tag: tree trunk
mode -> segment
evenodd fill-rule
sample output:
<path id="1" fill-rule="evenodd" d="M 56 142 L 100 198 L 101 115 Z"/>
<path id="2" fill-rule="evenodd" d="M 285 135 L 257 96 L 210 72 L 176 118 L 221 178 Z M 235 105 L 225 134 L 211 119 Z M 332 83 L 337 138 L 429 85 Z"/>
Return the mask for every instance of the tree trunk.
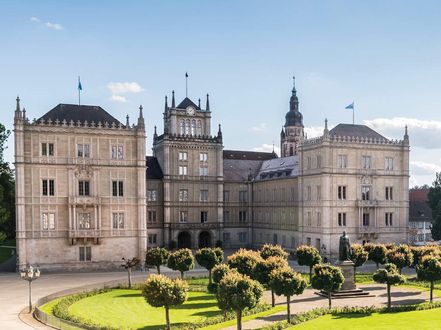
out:
<path id="1" fill-rule="evenodd" d="M 185 272 L 181 271 L 181 278 L 183 281 L 184 277 L 184 273 Z"/>
<path id="2" fill-rule="evenodd" d="M 29 313 L 33 312 L 32 311 L 32 301 L 31 284 L 33 282 L 29 281 Z"/>
<path id="3" fill-rule="evenodd" d="M 273 290 L 271 290 L 271 295 L 272 303 L 272 307 L 275 307 L 275 295 Z"/>
<path id="4" fill-rule="evenodd" d="M 160 274 L 160 265 L 157 265 L 157 274 Z"/>
<path id="5" fill-rule="evenodd" d="M 430 303 L 434 302 L 433 301 L 433 294 L 434 282 L 433 279 L 430 283 Z"/>
<path id="6" fill-rule="evenodd" d="M 236 311 L 237 319 L 237 330 L 242 330 L 242 310 L 238 310 Z"/>
<path id="7" fill-rule="evenodd" d="M 391 285 L 389 284 L 387 284 L 387 288 L 388 304 L 388 308 L 391 308 Z"/>
<path id="8" fill-rule="evenodd" d="M 312 274 L 312 266 L 310 266 L 309 273 L 309 284 L 311 284 Z"/>
<path id="9" fill-rule="evenodd" d="M 127 269 L 128 273 L 128 282 L 129 290 L 132 286 L 131 279 L 131 268 L 129 268 Z"/>
<path id="10" fill-rule="evenodd" d="M 212 275 L 211 274 L 212 270 L 210 269 L 208 269 L 209 279 L 209 283 L 211 286 L 212 282 Z"/>
<path id="11" fill-rule="evenodd" d="M 165 306 L 166 316 L 166 329 L 169 330 L 170 330 L 170 324 L 169 311 L 169 307 L 167 306 Z"/>
<path id="12" fill-rule="evenodd" d="M 288 323 L 291 323 L 291 319 L 290 304 L 290 296 L 287 296 L 287 319 Z"/>
<path id="13" fill-rule="evenodd" d="M 329 309 L 331 309 L 332 305 L 332 293 L 330 290 L 328 293 L 328 301 Z"/>

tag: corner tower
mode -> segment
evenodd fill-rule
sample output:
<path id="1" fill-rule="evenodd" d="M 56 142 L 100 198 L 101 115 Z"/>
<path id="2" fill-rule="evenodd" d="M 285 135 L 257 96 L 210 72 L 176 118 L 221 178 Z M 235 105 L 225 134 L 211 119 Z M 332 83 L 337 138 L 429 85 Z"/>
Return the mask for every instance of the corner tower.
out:
<path id="1" fill-rule="evenodd" d="M 299 110 L 299 105 L 298 98 L 296 94 L 295 81 L 295 77 L 293 77 L 293 85 L 292 94 L 290 100 L 290 109 L 287 113 L 285 117 L 285 124 L 282 128 L 281 135 L 281 157 L 285 157 L 295 155 L 298 153 L 298 148 L 300 144 L 304 137 L 303 117 Z"/>

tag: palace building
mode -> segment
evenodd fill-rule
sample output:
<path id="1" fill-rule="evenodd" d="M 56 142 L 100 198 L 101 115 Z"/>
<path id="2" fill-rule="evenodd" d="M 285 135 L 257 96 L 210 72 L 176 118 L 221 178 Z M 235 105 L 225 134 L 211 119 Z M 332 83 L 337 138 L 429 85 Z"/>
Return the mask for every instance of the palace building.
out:
<path id="1" fill-rule="evenodd" d="M 265 243 L 279 244 L 290 251 L 303 243 L 317 247 L 322 255 L 333 259 L 338 253 L 338 238 L 345 229 L 353 242 L 407 242 L 409 210 L 409 139 L 406 128 L 403 140 L 390 140 L 364 125 L 340 124 L 329 130 L 325 121 L 322 137 L 306 139 L 297 93 L 294 86 L 281 135 L 281 158 L 274 153 L 230 150 L 224 149 L 221 126 L 216 127 L 217 132 L 212 132 L 210 103 L 208 94 L 204 108 L 187 97 L 177 105 L 173 91 L 170 106 L 166 96 L 163 117 L 163 133 L 158 133 L 155 126 L 153 137 L 153 156 L 146 156 L 146 134 L 142 105 L 136 123 L 121 122 L 99 106 L 60 104 L 36 120 L 29 121 L 18 97 L 14 118 L 18 267 L 33 263 L 44 269 L 101 269 L 119 267 L 122 256 L 143 258 L 146 248 L 156 246 L 196 248 L 221 244 L 224 248 L 257 247 Z"/>

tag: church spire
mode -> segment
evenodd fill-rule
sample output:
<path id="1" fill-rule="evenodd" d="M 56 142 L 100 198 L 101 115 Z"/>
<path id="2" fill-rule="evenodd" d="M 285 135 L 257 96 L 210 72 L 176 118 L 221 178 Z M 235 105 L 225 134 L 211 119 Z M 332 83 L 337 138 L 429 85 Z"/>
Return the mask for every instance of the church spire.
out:
<path id="1" fill-rule="evenodd" d="M 292 95 L 296 95 L 295 80 L 295 76 L 293 76 L 293 84 Z"/>
<path id="2" fill-rule="evenodd" d="M 174 108 L 176 107 L 175 102 L 175 93 L 173 89 L 172 94 L 172 102 L 171 107 Z"/>
<path id="3" fill-rule="evenodd" d="M 168 109 L 168 98 L 166 94 L 165 99 L 165 111 L 169 110 Z"/>
<path id="4" fill-rule="evenodd" d="M 140 128 L 144 129 L 145 127 L 144 119 L 143 114 L 143 107 L 141 104 L 139 107 L 138 127 L 139 128 Z"/>
<path id="5" fill-rule="evenodd" d="M 206 99 L 206 111 L 210 111 L 209 99 L 209 95 L 207 92 Z"/>

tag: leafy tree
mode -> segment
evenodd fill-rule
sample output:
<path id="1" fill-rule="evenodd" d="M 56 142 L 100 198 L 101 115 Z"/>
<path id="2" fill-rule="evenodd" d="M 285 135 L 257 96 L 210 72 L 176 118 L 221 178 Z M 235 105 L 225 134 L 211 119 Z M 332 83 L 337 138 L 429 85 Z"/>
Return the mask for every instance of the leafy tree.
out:
<path id="1" fill-rule="evenodd" d="M 296 255 L 298 262 L 299 265 L 302 265 L 309 266 L 309 280 L 311 283 L 312 273 L 312 268 L 316 265 L 321 263 L 322 259 L 318 250 L 315 248 L 311 246 L 305 245 L 301 245 L 303 246 L 299 246 L 296 250 Z"/>
<path id="2" fill-rule="evenodd" d="M 264 244 L 259 251 L 261 256 L 263 259 L 267 259 L 270 257 L 279 257 L 287 260 L 289 255 L 280 245 Z"/>
<path id="3" fill-rule="evenodd" d="M 433 223 L 431 232 L 434 240 L 441 240 L 441 172 L 436 174 L 436 178 L 429 190 L 428 197 L 428 203 L 432 211 Z"/>
<path id="4" fill-rule="evenodd" d="M 170 254 L 167 261 L 167 266 L 173 270 L 179 271 L 181 274 L 181 279 L 185 278 L 184 277 L 184 272 L 190 270 L 194 268 L 194 261 L 195 261 L 192 253 L 190 249 L 184 248 L 176 251 Z"/>
<path id="5" fill-rule="evenodd" d="M 424 256 L 429 255 L 439 255 L 439 250 L 437 247 L 432 245 L 433 246 L 414 246 L 410 247 L 411 250 L 413 254 L 413 260 L 412 267 L 417 267 L 420 262 Z"/>
<path id="6" fill-rule="evenodd" d="M 213 267 L 212 272 L 212 283 L 208 285 L 208 291 L 214 293 L 216 292 L 220 281 L 226 274 L 233 271 L 237 272 L 237 270 L 236 269 L 232 269 L 226 264 L 222 263 Z"/>
<path id="7" fill-rule="evenodd" d="M 379 264 L 384 264 L 386 261 L 386 255 L 387 251 L 386 247 L 382 244 L 374 244 L 373 246 L 369 247 L 368 254 L 368 260 L 370 260 L 376 263 L 377 269 L 379 268 Z"/>
<path id="8" fill-rule="evenodd" d="M 259 253 L 255 251 L 243 249 L 240 249 L 234 253 L 227 258 L 227 262 L 230 268 L 235 268 L 240 273 L 247 276 L 252 277 L 254 274 L 254 269 L 258 261 L 262 259 Z"/>
<path id="9" fill-rule="evenodd" d="M 124 257 L 122 258 L 123 262 L 122 267 L 127 270 L 128 274 L 128 287 L 131 288 L 132 286 L 131 276 L 132 268 L 136 267 L 140 263 L 140 259 L 139 259 L 135 257 L 131 259 L 125 259 Z"/>
<path id="10" fill-rule="evenodd" d="M 272 256 L 265 259 L 259 260 L 254 269 L 254 274 L 253 278 L 260 282 L 264 287 L 271 290 L 272 304 L 273 308 L 275 306 L 275 302 L 274 291 L 270 285 L 270 274 L 276 269 L 288 267 L 287 259 L 277 256 Z"/>
<path id="11" fill-rule="evenodd" d="M 0 242 L 7 238 L 15 238 L 15 182 L 13 172 L 10 167 L 9 163 L 4 161 L 4 152 L 6 148 L 6 142 L 10 135 L 10 131 L 6 129 L 4 125 L 0 123 Z"/>
<path id="12" fill-rule="evenodd" d="M 287 318 L 289 324 L 291 321 L 291 316 L 290 307 L 291 297 L 294 295 L 298 295 L 302 294 L 304 290 L 307 286 L 306 282 L 300 274 L 296 272 L 290 267 L 285 267 L 281 268 L 277 268 L 272 271 L 270 275 L 270 280 L 269 285 L 272 291 L 273 291 L 278 295 L 284 295 L 287 299 Z"/>
<path id="13" fill-rule="evenodd" d="M 413 254 L 411 250 L 408 245 L 402 244 L 387 252 L 386 254 L 386 258 L 389 263 L 392 263 L 396 265 L 400 274 L 401 274 L 402 270 L 402 268 L 411 266 L 413 262 Z"/>
<path id="14" fill-rule="evenodd" d="M 332 292 L 340 289 L 345 280 L 345 279 L 340 268 L 326 264 L 319 264 L 314 266 L 314 274 L 311 283 L 312 287 L 318 290 L 322 290 L 324 292 L 328 295 L 329 308 L 331 308 L 332 300 Z"/>
<path id="15" fill-rule="evenodd" d="M 147 266 L 152 266 L 156 267 L 158 275 L 159 273 L 160 275 L 160 267 L 161 265 L 165 265 L 169 256 L 169 253 L 167 249 L 159 247 L 153 247 L 155 248 L 151 248 L 147 249 L 145 262 Z"/>
<path id="16" fill-rule="evenodd" d="M 166 317 L 166 329 L 169 330 L 170 328 L 169 308 L 172 306 L 181 305 L 187 300 L 188 285 L 185 281 L 178 279 L 173 280 L 163 275 L 152 274 L 146 281 L 142 290 L 142 294 L 148 304 L 154 307 L 165 307 Z"/>
<path id="17" fill-rule="evenodd" d="M 419 280 L 428 281 L 430 282 L 430 301 L 432 304 L 433 298 L 434 281 L 441 280 L 441 256 L 434 256 L 428 255 L 423 257 L 421 261 L 417 267 L 417 275 Z"/>
<path id="18" fill-rule="evenodd" d="M 378 283 L 382 283 L 387 285 L 388 308 L 391 308 L 391 286 L 394 285 L 403 284 L 405 281 L 405 277 L 397 272 L 397 267 L 393 264 L 387 263 L 383 266 L 386 268 L 377 270 L 373 275 L 373 280 Z"/>
<path id="19" fill-rule="evenodd" d="M 247 308 L 250 309 L 255 307 L 261 299 L 264 290 L 261 284 L 247 276 L 236 272 L 229 272 L 220 281 L 216 296 L 219 308 L 225 311 L 233 311 L 236 313 L 237 325 L 238 330 L 242 330 L 242 311 Z"/>
<path id="20" fill-rule="evenodd" d="M 209 274 L 209 285 L 213 284 L 212 283 L 212 268 L 223 262 L 223 253 L 222 249 L 218 248 L 204 248 L 197 250 L 195 254 L 195 258 L 199 265 L 200 265 L 208 270 Z"/>
<path id="21" fill-rule="evenodd" d="M 354 264 L 354 284 L 356 281 L 356 268 L 362 266 L 368 259 L 368 252 L 364 249 L 362 245 L 358 244 L 352 244 L 351 246 L 351 250 L 352 250 L 350 259 Z"/>

